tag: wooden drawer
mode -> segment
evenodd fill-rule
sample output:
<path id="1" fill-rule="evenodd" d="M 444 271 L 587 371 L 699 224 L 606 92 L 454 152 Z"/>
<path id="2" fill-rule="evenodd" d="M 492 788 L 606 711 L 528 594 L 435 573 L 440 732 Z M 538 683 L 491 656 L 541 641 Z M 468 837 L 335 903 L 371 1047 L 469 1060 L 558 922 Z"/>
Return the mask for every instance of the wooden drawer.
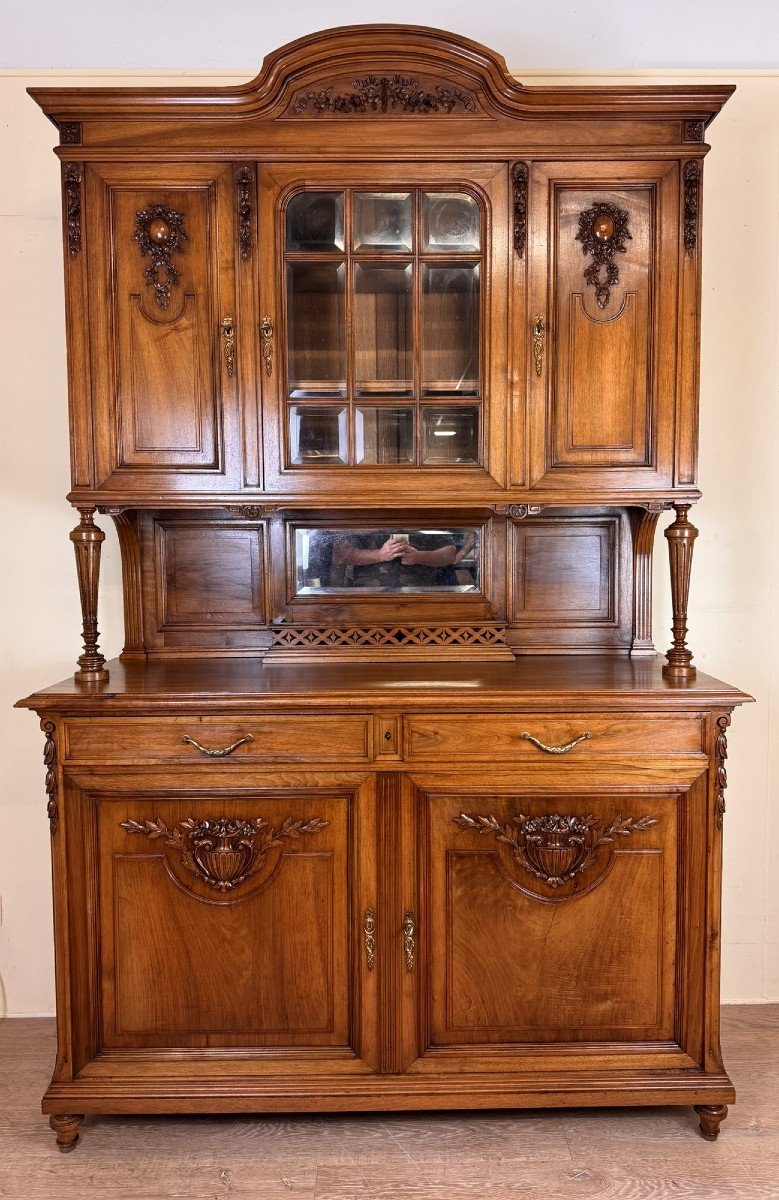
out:
<path id="1" fill-rule="evenodd" d="M 470 761 L 519 761 L 531 763 L 559 760 L 575 762 L 616 755 L 689 755 L 701 753 L 703 733 L 701 718 L 696 715 L 625 715 L 512 713 L 490 715 L 424 715 L 407 717 L 405 724 L 405 757 L 411 761 L 443 760 L 465 766 Z M 531 737 L 550 749 L 537 746 Z"/>
<path id="2" fill-rule="evenodd" d="M 69 720 L 66 727 L 66 757 L 77 761 L 122 762 L 156 760 L 212 763 L 256 759 L 296 762 L 366 761 L 369 757 L 369 717 L 365 715 L 333 716 L 299 716 L 291 714 L 259 717 L 205 717 Z M 233 746 L 229 753 L 208 753 L 204 751 L 223 751 Z M 202 750 L 191 742 L 200 743 Z"/>

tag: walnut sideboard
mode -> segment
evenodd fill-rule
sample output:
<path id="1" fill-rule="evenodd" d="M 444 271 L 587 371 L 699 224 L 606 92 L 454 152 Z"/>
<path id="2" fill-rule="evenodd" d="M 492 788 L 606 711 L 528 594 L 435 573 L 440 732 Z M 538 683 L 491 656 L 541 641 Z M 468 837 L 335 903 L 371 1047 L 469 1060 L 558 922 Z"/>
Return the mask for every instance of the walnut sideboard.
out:
<path id="1" fill-rule="evenodd" d="M 62 1151 L 74 1148 L 84 1114 L 415 1109 L 672 1104 L 695 1106 L 703 1136 L 713 1140 L 735 1094 L 719 1050 L 720 893 L 728 724 L 747 694 L 697 672 L 686 640 L 696 501 L 702 176 L 706 129 L 731 87 L 523 88 L 491 50 L 438 30 L 388 25 L 328 30 L 271 53 L 252 83 L 223 89 L 35 89 L 33 96 L 59 129 L 62 176 L 74 543 L 83 616 L 83 649 L 73 678 L 19 702 L 41 716 L 53 861 L 58 1057 L 43 1103 Z M 98 644 L 99 513 L 112 518 L 121 548 L 125 611 L 124 652 L 107 664 Z M 652 642 L 651 579 L 656 524 L 669 511 L 673 642 L 663 660 Z"/>

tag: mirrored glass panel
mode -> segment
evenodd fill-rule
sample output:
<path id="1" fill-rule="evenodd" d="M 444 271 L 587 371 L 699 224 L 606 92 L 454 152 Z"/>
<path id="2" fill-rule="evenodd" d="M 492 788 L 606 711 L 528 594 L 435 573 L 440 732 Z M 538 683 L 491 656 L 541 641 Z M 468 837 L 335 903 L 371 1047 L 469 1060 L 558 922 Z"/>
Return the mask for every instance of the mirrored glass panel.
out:
<path id="1" fill-rule="evenodd" d="M 413 206 L 411 193 L 363 193 L 354 195 L 354 221 L 353 246 L 355 251 L 398 252 L 410 253 L 412 247 L 412 222 Z"/>
<path id="2" fill-rule="evenodd" d="M 477 395 L 479 379 L 479 264 L 435 263 L 422 265 L 422 395 Z"/>
<path id="3" fill-rule="evenodd" d="M 296 594 L 300 596 L 339 593 L 474 593 L 480 590 L 481 556 L 480 529 L 472 527 L 442 528 L 342 528 L 338 529 L 297 527 L 294 538 Z"/>
<path id="4" fill-rule="evenodd" d="M 287 263 L 287 327 L 289 390 L 293 398 L 346 395 L 346 369 L 344 335 L 344 307 L 345 263 Z"/>
<path id="5" fill-rule="evenodd" d="M 423 437 L 423 462 L 428 465 L 468 464 L 478 462 L 478 409 L 474 407 L 453 407 L 427 407 L 422 409 Z"/>
<path id="6" fill-rule="evenodd" d="M 423 193 L 422 204 L 422 251 L 426 253 L 446 252 L 471 253 L 478 252 L 480 248 L 480 210 L 475 198 L 463 193 Z"/>
<path id="7" fill-rule="evenodd" d="M 355 411 L 355 460 L 357 464 L 374 465 L 407 465 L 413 462 L 414 452 L 414 410 L 410 407 L 361 407 Z"/>
<path id="8" fill-rule="evenodd" d="M 286 210 L 286 248 L 288 252 L 323 252 L 342 251 L 344 247 L 344 201 L 342 192 L 303 192 L 291 197 Z"/>
<path id="9" fill-rule="evenodd" d="M 289 430 L 290 460 L 294 465 L 313 466 L 340 465 L 347 464 L 348 457 L 347 409 L 335 406 L 291 405 L 289 409 Z"/>
<path id="10" fill-rule="evenodd" d="M 354 270 L 353 317 L 355 374 L 357 394 L 378 396 L 411 395 L 413 390 L 412 331 L 412 264 L 371 264 L 355 263 Z"/>

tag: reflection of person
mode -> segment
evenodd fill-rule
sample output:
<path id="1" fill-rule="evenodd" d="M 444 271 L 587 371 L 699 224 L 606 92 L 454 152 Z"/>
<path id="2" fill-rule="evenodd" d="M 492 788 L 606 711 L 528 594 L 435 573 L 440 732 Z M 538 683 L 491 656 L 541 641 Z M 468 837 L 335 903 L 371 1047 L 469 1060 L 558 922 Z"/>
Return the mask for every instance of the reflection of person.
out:
<path id="1" fill-rule="evenodd" d="M 388 530 L 370 530 L 344 537 L 336 542 L 333 548 L 333 568 L 350 566 L 351 586 L 397 590 L 403 588 L 413 589 L 457 586 L 454 564 L 457 558 L 457 547 L 449 534 L 414 531 L 407 534 L 398 534 Z"/>

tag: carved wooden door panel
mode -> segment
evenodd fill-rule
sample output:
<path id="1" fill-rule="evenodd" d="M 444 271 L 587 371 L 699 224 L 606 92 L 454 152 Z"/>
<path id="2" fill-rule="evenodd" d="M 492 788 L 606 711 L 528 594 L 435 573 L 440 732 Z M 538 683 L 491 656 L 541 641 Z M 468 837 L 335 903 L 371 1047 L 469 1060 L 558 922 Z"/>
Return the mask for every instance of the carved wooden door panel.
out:
<path id="1" fill-rule="evenodd" d="M 530 481 L 534 487 L 633 488 L 669 486 L 673 480 L 674 399 L 676 388 L 677 284 L 680 210 L 677 163 L 571 163 L 538 164 L 533 171 L 530 200 L 529 308 L 527 314 Z"/>
<path id="2" fill-rule="evenodd" d="M 230 767 L 228 786 L 223 772 L 205 771 L 202 784 L 177 778 L 175 769 L 133 777 L 132 772 L 73 770 L 67 783 L 66 820 L 95 862 L 86 864 L 84 898 L 74 901 L 72 917 L 80 932 L 76 943 L 102 947 L 93 967 L 100 1034 L 96 1049 L 118 1054 L 139 1047 L 187 1050 L 243 1048 L 254 1052 L 258 1071 L 272 1074 L 306 1070 L 364 1074 L 374 1066 L 375 973 L 361 946 L 364 914 L 375 902 L 372 852 L 360 853 L 360 844 L 373 845 L 373 782 L 353 775 L 287 773 L 257 779 L 257 771 Z M 89 901 L 90 878 L 94 881 L 94 901 Z"/>
<path id="3" fill-rule="evenodd" d="M 206 492 L 240 484 L 240 446 L 237 404 L 240 369 L 238 342 L 247 342 L 248 327 L 236 310 L 234 184 L 231 166 L 197 165 L 104 165 L 89 169 L 86 218 L 91 290 L 110 299 L 93 305 L 90 315 L 96 484 L 101 488 L 139 493 L 162 489 Z"/>
<path id="4" fill-rule="evenodd" d="M 548 1066 L 559 1056 L 563 1068 L 574 1045 L 598 1045 L 603 1053 L 647 1065 L 660 1051 L 668 1065 L 690 1065 L 693 1042 L 684 1026 L 681 963 L 684 954 L 700 953 L 686 931 L 702 918 L 704 889 L 694 895 L 691 872 L 705 858 L 705 775 L 681 787 L 603 786 L 602 791 L 531 788 L 495 778 L 494 784 L 463 780 L 453 787 L 429 777 L 417 782 L 419 861 L 416 1027 L 420 1034 L 414 1071 L 456 1070 L 458 1062 L 474 1070 L 529 1069 L 521 1064 L 543 1045 Z M 682 838 L 688 838 L 689 864 L 683 867 Z"/>

